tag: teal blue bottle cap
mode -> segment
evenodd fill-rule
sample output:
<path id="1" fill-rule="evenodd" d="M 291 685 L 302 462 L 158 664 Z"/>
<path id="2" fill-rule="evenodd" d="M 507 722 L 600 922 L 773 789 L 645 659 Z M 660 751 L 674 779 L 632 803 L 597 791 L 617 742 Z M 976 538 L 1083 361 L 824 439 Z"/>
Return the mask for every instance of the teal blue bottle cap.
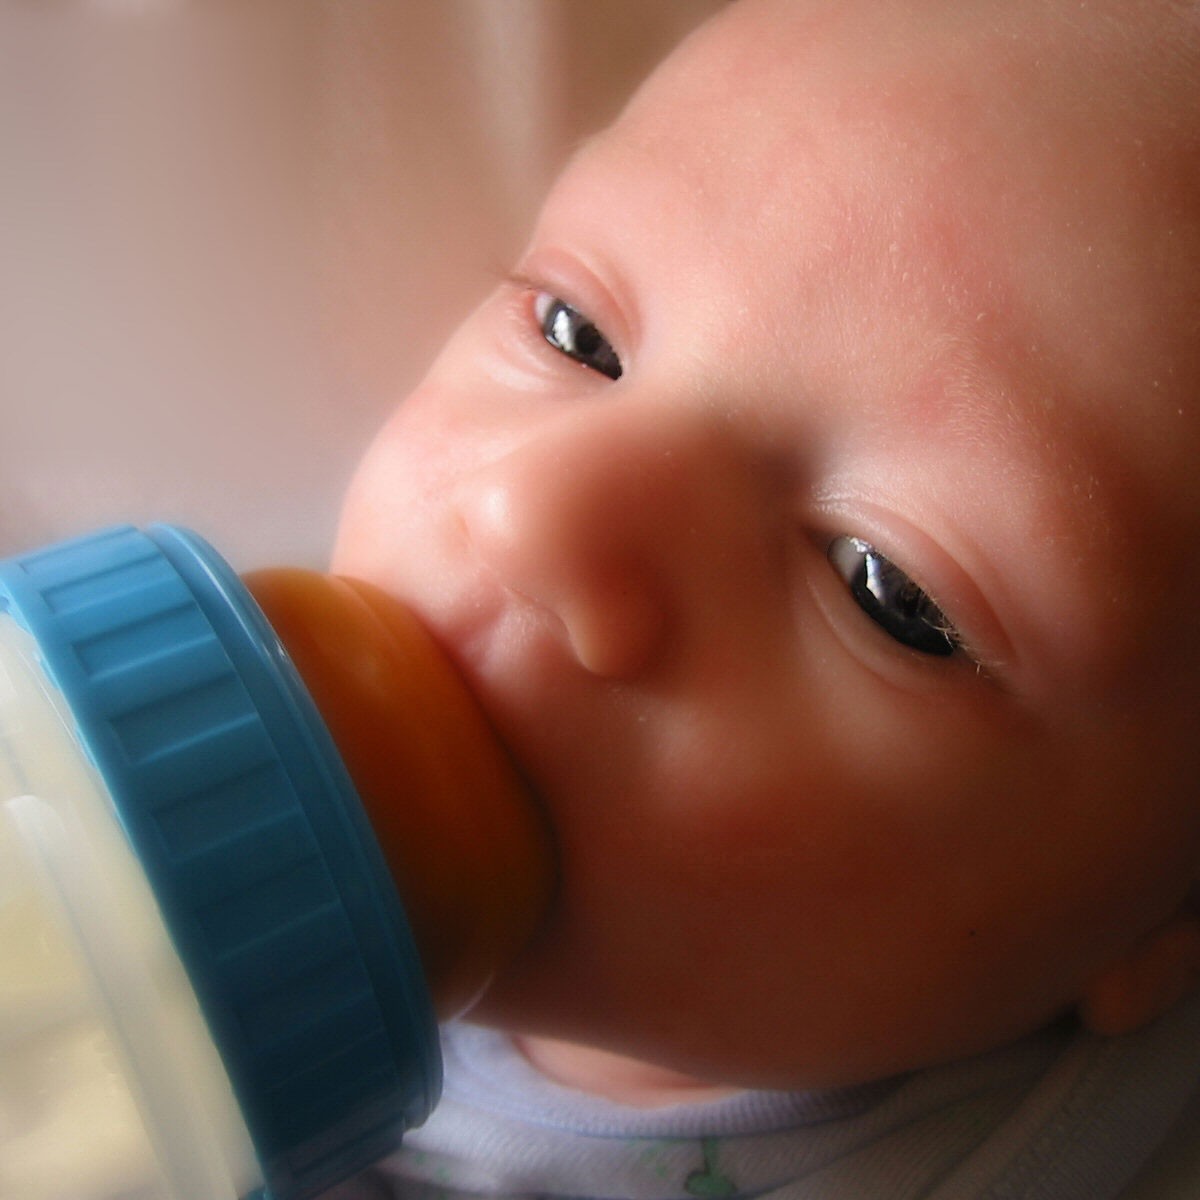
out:
<path id="1" fill-rule="evenodd" d="M 262 1166 L 270 1200 L 304 1200 L 393 1150 L 404 1130 L 425 1120 L 441 1093 L 441 1064 L 435 1019 L 408 922 L 368 820 L 330 735 L 283 647 L 235 573 L 206 541 L 176 526 L 153 526 L 145 531 L 123 526 L 0 561 L 0 606 L 35 636 L 47 671 L 74 710 L 83 744 L 107 784 L 130 842 L 138 855 L 221 1054 Z"/>

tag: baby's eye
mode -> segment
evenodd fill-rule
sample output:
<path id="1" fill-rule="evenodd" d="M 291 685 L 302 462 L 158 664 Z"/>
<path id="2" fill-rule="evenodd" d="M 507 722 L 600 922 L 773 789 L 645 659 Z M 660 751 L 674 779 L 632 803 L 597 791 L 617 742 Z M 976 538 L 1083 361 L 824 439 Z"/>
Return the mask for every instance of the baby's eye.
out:
<path id="1" fill-rule="evenodd" d="M 623 366 L 612 346 L 595 325 L 579 312 L 549 293 L 539 292 L 534 300 L 534 311 L 545 339 L 560 352 L 589 368 L 597 371 L 613 380 L 620 378 Z"/>
<path id="2" fill-rule="evenodd" d="M 828 551 L 829 561 L 849 587 L 853 597 L 866 614 L 898 642 L 924 654 L 951 657 L 960 646 L 960 639 L 950 622 L 927 594 L 899 568 L 867 542 L 855 537 L 839 536 L 833 540 Z"/>

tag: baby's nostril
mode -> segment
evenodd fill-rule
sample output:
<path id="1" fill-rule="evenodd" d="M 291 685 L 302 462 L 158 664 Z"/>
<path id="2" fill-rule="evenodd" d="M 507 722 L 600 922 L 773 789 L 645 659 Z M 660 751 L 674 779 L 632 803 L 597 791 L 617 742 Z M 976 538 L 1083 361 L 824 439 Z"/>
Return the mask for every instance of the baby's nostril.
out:
<path id="1" fill-rule="evenodd" d="M 595 586 L 584 595 L 564 605 L 561 613 L 575 657 L 584 668 L 595 675 L 613 679 L 631 680 L 649 667 L 654 660 L 665 626 L 665 614 L 649 588 L 632 579 L 612 587 Z"/>

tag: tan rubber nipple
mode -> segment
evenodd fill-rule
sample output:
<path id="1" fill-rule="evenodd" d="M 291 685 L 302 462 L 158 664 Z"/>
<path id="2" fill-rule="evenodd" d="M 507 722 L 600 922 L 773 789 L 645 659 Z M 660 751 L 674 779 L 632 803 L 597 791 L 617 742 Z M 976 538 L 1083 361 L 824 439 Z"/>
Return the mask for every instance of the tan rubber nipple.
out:
<path id="1" fill-rule="evenodd" d="M 483 712 L 449 660 L 414 615 L 386 593 L 361 581 L 291 567 L 256 571 L 242 577 L 290 655 L 331 732 L 367 812 L 406 909 L 437 1012 L 444 1018 L 464 1011 L 530 938 L 549 901 L 555 878 L 554 858 L 546 825 Z"/>

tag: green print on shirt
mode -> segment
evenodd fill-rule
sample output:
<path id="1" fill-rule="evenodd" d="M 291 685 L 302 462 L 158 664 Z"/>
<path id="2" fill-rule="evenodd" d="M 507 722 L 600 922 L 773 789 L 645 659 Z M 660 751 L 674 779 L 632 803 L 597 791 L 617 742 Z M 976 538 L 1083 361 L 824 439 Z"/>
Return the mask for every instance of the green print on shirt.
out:
<path id="1" fill-rule="evenodd" d="M 735 1195 L 737 1191 L 736 1186 L 730 1178 L 721 1172 L 717 1162 L 718 1156 L 719 1138 L 704 1138 L 700 1143 L 703 1156 L 704 1168 L 689 1173 L 684 1185 L 687 1193 L 702 1200 L 717 1200 Z"/>

